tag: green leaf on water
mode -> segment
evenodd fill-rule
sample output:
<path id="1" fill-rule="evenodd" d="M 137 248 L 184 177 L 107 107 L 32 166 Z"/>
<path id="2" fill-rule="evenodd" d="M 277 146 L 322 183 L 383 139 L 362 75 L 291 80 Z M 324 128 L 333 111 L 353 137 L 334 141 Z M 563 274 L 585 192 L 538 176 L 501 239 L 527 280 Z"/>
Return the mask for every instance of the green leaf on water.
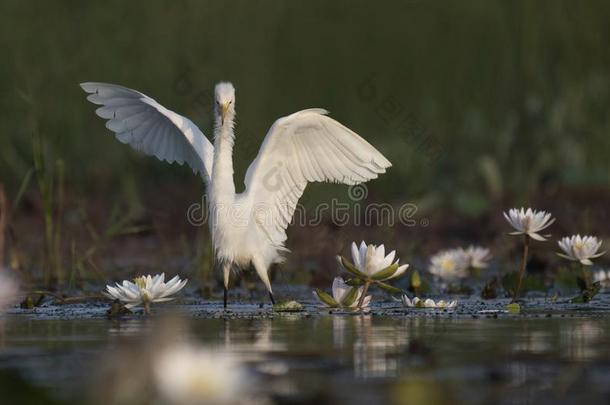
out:
<path id="1" fill-rule="evenodd" d="M 572 298 L 567 302 L 572 303 L 585 303 L 589 301 L 585 301 L 585 299 L 583 296 L 583 294 L 580 294 Z"/>
<path id="2" fill-rule="evenodd" d="M 292 301 L 283 302 L 273 305 L 273 310 L 277 312 L 298 312 L 303 310 L 303 305 L 296 301 L 292 300 Z"/>
<path id="3" fill-rule="evenodd" d="M 511 303 L 506 306 L 506 310 L 510 313 L 516 314 L 520 313 L 521 309 L 520 305 L 517 303 Z"/>
<path id="4" fill-rule="evenodd" d="M 601 289 L 601 282 L 599 281 L 592 283 L 591 291 L 593 296 L 595 296 Z"/>
<path id="5" fill-rule="evenodd" d="M 601 282 L 596 282 L 592 284 L 590 289 L 582 291 L 581 294 L 578 295 L 569 300 L 570 303 L 587 303 L 593 299 L 599 292 L 601 288 Z"/>
<path id="6" fill-rule="evenodd" d="M 315 292 L 320 300 L 327 305 L 331 307 L 338 307 L 339 305 L 334 299 L 334 298 L 327 293 L 319 289 L 315 289 Z"/>

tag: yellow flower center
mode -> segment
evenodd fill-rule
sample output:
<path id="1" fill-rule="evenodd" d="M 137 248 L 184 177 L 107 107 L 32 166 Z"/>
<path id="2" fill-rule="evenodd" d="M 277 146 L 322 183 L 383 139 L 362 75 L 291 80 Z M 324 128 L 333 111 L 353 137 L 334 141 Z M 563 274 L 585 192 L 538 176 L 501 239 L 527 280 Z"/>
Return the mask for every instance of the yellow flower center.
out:
<path id="1" fill-rule="evenodd" d="M 146 280 L 144 276 L 142 276 L 134 279 L 134 283 L 137 284 L 135 285 L 142 289 L 146 287 Z"/>
<path id="2" fill-rule="evenodd" d="M 441 260 L 441 266 L 442 270 L 447 271 L 451 271 L 455 266 L 455 261 L 452 259 L 448 258 Z"/>

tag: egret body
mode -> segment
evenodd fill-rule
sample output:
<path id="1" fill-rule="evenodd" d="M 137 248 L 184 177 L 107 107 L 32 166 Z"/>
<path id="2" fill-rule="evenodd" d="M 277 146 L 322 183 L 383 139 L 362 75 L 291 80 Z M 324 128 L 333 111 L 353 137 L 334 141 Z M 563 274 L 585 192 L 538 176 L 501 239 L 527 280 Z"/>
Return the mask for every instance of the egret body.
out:
<path id="1" fill-rule="evenodd" d="M 88 94 L 88 100 L 101 106 L 96 111 L 97 115 L 107 120 L 106 127 L 115 133 L 118 140 L 131 145 L 134 149 L 168 162 L 186 163 L 203 177 L 208 195 L 209 224 L 216 261 L 223 269 L 226 305 L 230 273 L 233 268 L 246 268 L 252 265 L 274 300 L 268 270 L 272 264 L 282 262 L 285 251 L 286 229 L 308 182 L 330 182 L 354 185 L 373 179 L 392 165 L 382 154 L 357 134 L 329 117 L 324 109 L 306 109 L 276 120 L 269 130 L 254 161 L 250 164 L 245 177 L 245 192 L 236 195 L 233 174 L 234 123 L 236 111 L 235 90 L 231 83 L 220 83 L 215 86 L 214 121 L 214 141 L 213 145 L 190 120 L 165 108 L 154 100 L 137 91 L 113 84 L 87 82 L 80 85 Z"/>

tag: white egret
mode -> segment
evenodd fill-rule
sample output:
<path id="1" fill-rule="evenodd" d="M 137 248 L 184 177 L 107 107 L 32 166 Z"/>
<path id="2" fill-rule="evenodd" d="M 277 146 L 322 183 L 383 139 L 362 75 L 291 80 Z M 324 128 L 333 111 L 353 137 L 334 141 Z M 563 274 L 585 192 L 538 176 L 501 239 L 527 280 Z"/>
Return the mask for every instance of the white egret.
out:
<path id="1" fill-rule="evenodd" d="M 271 126 L 254 161 L 250 164 L 245 177 L 245 191 L 239 194 L 235 192 L 232 155 L 234 142 L 235 92 L 232 83 L 220 83 L 215 86 L 214 127 L 214 146 L 192 121 L 167 109 L 140 92 L 114 84 L 88 82 L 80 85 L 89 94 L 87 100 L 100 106 L 96 111 L 97 115 L 107 120 L 106 127 L 115 133 L 118 140 L 144 153 L 169 162 L 187 163 L 194 171 L 201 174 L 206 185 L 209 223 L 216 260 L 222 267 L 224 276 L 224 304 L 226 308 L 230 272 L 232 268 L 246 268 L 252 265 L 268 290 L 272 302 L 274 302 L 268 271 L 270 265 L 283 261 L 287 227 L 308 182 L 330 182 L 354 185 L 373 179 L 392 165 L 382 154 L 357 134 L 326 115 L 328 111 L 321 109 L 307 109 L 279 119 Z"/>

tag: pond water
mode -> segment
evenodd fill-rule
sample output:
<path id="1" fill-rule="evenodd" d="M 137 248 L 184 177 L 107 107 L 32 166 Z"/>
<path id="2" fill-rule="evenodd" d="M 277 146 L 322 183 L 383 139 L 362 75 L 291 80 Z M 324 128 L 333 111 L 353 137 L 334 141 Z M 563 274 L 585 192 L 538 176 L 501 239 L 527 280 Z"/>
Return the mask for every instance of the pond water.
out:
<path id="1" fill-rule="evenodd" d="M 540 312 L 528 315 L 498 315 L 421 310 L 406 311 L 389 303 L 364 316 L 320 310 L 310 302 L 301 313 L 272 313 L 269 308 L 251 304 L 234 305 L 230 316 L 219 315 L 218 303 L 186 306 L 193 316 L 178 316 L 171 322 L 162 313 L 150 318 L 134 315 L 121 320 L 107 320 L 102 316 L 108 304 L 95 305 L 47 306 L 34 313 L 16 310 L 1 321 L 0 386 L 3 398 L 12 398 L 15 403 L 112 403 L 108 394 L 122 384 L 120 367 L 127 368 L 127 375 L 145 374 L 135 352 L 162 335 L 171 341 L 186 340 L 239 360 L 256 379 L 258 395 L 265 398 L 266 403 L 506 403 L 554 403 L 561 398 L 565 402 L 599 401 L 607 403 L 610 398 L 610 319 L 605 312 Z"/>

